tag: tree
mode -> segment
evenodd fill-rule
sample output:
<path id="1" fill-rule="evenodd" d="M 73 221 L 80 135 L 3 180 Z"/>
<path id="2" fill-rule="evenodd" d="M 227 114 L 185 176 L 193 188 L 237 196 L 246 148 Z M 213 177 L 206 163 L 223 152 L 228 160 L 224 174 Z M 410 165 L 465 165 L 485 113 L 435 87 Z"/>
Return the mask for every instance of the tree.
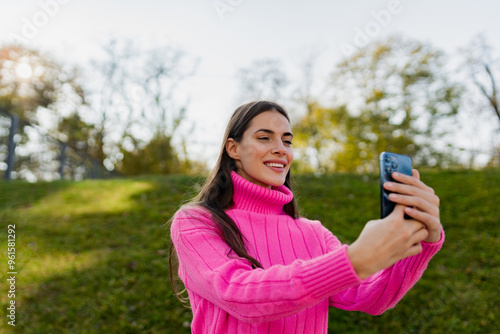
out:
<path id="1" fill-rule="evenodd" d="M 240 92 L 240 101 L 247 102 L 253 100 L 264 100 L 279 101 L 283 97 L 284 91 L 288 84 L 287 76 L 281 68 L 281 64 L 279 60 L 271 59 L 262 59 L 253 61 L 248 67 L 241 68 L 238 72 L 237 76 L 239 80 Z"/>
<path id="2" fill-rule="evenodd" d="M 180 171 L 178 154 L 182 153 L 175 149 L 173 144 L 179 128 L 185 117 L 188 98 L 179 94 L 179 87 L 185 79 L 196 72 L 197 62 L 178 48 L 167 46 L 143 50 L 130 41 L 118 41 L 113 39 L 103 48 L 106 56 L 102 61 L 94 62 L 94 66 L 100 74 L 101 89 L 93 94 L 99 122 L 97 127 L 102 146 L 101 154 L 104 164 L 126 174 L 155 173 L 171 173 Z M 182 147 L 183 138 L 179 138 L 181 144 L 176 146 Z"/>
<path id="3" fill-rule="evenodd" d="M 36 113 L 39 108 L 52 109 L 57 112 L 58 107 L 61 108 L 61 104 L 70 102 L 78 104 L 85 102 L 83 89 L 78 81 L 79 74 L 76 68 L 62 65 L 34 50 L 15 45 L 0 47 L 0 101 L 0 106 L 12 114 L 17 114 L 23 119 L 33 124 L 38 124 L 38 117 Z"/>
<path id="4" fill-rule="evenodd" d="M 94 80 L 89 80 L 89 90 L 91 93 L 91 101 L 93 117 L 93 122 L 95 125 L 95 139 L 91 154 L 98 161 L 101 166 L 106 166 L 105 162 L 113 161 L 107 164 L 107 168 L 114 169 L 114 164 L 117 160 L 110 152 L 118 153 L 119 149 L 113 149 L 118 145 L 109 140 L 113 132 L 120 134 L 118 129 L 125 127 L 129 127 L 132 122 L 133 105 L 127 104 L 129 100 L 128 95 L 123 93 L 125 89 L 124 87 L 131 80 L 130 75 L 130 67 L 131 60 L 138 51 L 134 49 L 131 41 L 127 41 L 121 42 L 115 39 L 111 39 L 108 43 L 104 44 L 102 48 L 104 54 L 102 59 L 91 61 L 93 67 L 97 73 L 93 76 Z M 94 87 L 99 87 L 96 91 Z M 121 98 L 125 95 L 125 99 Z M 113 131 L 109 130 L 113 127 Z"/>
<path id="5" fill-rule="evenodd" d="M 310 105 L 308 113 L 299 124 L 296 131 L 301 132 L 298 143 L 304 153 L 307 146 L 310 156 L 314 156 L 321 171 L 347 171 L 372 172 L 377 169 L 378 161 L 377 156 L 381 151 L 390 150 L 411 155 L 417 164 L 430 165 L 454 163 L 454 159 L 441 147 L 436 144 L 438 138 L 442 138 L 448 132 L 441 125 L 444 120 L 452 118 L 457 112 L 460 104 L 461 86 L 451 81 L 445 69 L 446 58 L 443 53 L 429 45 L 395 36 L 388 39 L 370 44 L 336 66 L 332 74 L 329 92 L 332 100 L 332 106 Z"/>
<path id="6" fill-rule="evenodd" d="M 51 138 L 47 133 L 57 129 L 57 123 L 42 126 L 41 119 L 60 119 L 71 110 L 76 109 L 85 104 L 85 94 L 80 82 L 80 75 L 77 68 L 59 63 L 47 55 L 43 55 L 37 51 L 17 45 L 7 45 L 0 48 L 0 108 L 4 110 L 9 114 L 19 117 L 19 126 L 17 130 L 21 138 L 16 141 L 19 148 L 16 152 L 15 168 L 21 177 L 29 177 L 33 180 L 42 178 L 51 180 L 57 173 L 57 162 L 60 151 L 59 143 L 56 138 Z"/>
<path id="7" fill-rule="evenodd" d="M 123 173 L 127 175 L 152 174 L 166 174 L 178 172 L 180 163 L 175 150 L 171 144 L 171 138 L 157 133 L 145 146 L 131 151 L 125 151 L 119 170 Z"/>
<path id="8" fill-rule="evenodd" d="M 470 71 L 470 75 L 473 82 L 485 99 L 500 122 L 500 107 L 498 87 L 498 80 L 496 72 L 499 68 L 499 64 L 500 59 L 494 60 L 493 57 L 492 47 L 487 42 L 483 35 L 478 35 L 470 44 L 467 48 L 466 59 Z"/>
<path id="9" fill-rule="evenodd" d="M 477 35 L 471 42 L 462 52 L 465 56 L 465 60 L 466 78 L 472 82 L 472 88 L 469 92 L 468 96 L 470 107 L 466 109 L 467 116 L 465 116 L 476 128 L 482 131 L 491 132 L 491 136 L 493 144 L 491 148 L 489 166 L 499 166 L 500 156 L 500 144 L 495 142 L 495 135 L 499 134 L 500 124 L 500 101 L 498 89 L 500 72 L 500 58 L 495 59 L 493 48 L 487 43 L 486 38 L 482 35 Z M 477 142 L 475 146 L 469 149 L 470 157 L 470 167 L 474 166 L 475 159 L 479 153 L 484 153 L 485 147 L 484 143 Z M 492 121 L 492 118 L 496 118 L 499 122 Z"/>
<path id="10" fill-rule="evenodd" d="M 99 161 L 95 158 L 96 144 L 99 138 L 99 134 L 94 124 L 89 124 L 83 120 L 79 112 L 76 110 L 69 115 L 61 118 L 58 122 L 58 129 L 51 132 L 54 138 L 58 138 L 60 142 L 64 143 L 60 153 L 64 155 L 64 165 L 61 171 L 63 175 L 72 179 L 80 179 L 86 176 L 98 177 L 99 174 L 103 175 L 105 171 L 99 170 Z"/>
<path id="11" fill-rule="evenodd" d="M 302 48 L 300 53 L 296 57 L 298 60 L 298 68 L 297 79 L 293 80 L 292 84 L 294 88 L 291 95 L 292 108 L 288 107 L 289 113 L 292 109 L 296 115 L 304 115 L 305 112 L 309 112 L 308 108 L 317 102 L 317 96 L 322 94 L 317 90 L 322 86 L 317 84 L 325 78 L 320 77 L 324 73 L 318 73 L 317 69 L 320 64 L 323 51 L 323 49 L 317 45 L 310 45 L 310 46 Z M 286 104 L 289 105 L 290 101 Z"/>

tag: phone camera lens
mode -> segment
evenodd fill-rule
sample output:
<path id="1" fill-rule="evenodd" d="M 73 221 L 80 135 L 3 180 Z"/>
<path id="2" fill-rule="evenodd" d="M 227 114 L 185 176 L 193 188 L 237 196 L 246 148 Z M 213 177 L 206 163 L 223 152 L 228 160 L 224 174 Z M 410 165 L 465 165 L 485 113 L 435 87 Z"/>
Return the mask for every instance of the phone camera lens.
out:
<path id="1" fill-rule="evenodd" d="M 398 166 L 397 162 L 393 161 L 395 162 L 392 162 L 391 167 L 392 165 L 392 168 L 396 169 Z"/>
<path id="2" fill-rule="evenodd" d="M 385 158 L 385 161 L 389 163 L 391 161 L 391 157 L 387 155 Z"/>

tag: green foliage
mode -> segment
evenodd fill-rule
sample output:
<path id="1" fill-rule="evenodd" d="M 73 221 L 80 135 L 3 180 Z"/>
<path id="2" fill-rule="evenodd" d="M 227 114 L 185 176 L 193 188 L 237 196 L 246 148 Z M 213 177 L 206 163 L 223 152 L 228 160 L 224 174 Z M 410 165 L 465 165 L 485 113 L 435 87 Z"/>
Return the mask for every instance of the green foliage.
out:
<path id="1" fill-rule="evenodd" d="M 334 171 L 349 172 L 355 171 L 359 172 L 374 171 L 377 152 L 388 151 L 411 155 L 415 154 L 417 147 L 408 132 L 405 132 L 390 124 L 388 118 L 376 115 L 368 116 L 364 115 L 356 116 L 351 115 L 346 107 L 327 108 L 314 104 L 309 106 L 309 112 L 294 129 L 295 141 L 299 147 L 308 147 L 313 148 L 314 152 L 313 156 L 302 157 L 306 164 L 312 164 L 315 159 L 317 163 L 317 170 L 321 173 Z M 303 161 L 298 162 L 304 165 Z"/>
<path id="2" fill-rule="evenodd" d="M 121 161 L 116 165 L 119 172 L 125 175 L 139 175 L 162 174 L 173 174 L 180 173 L 191 174 L 202 173 L 207 170 L 204 163 L 188 159 L 181 159 L 178 152 L 183 152 L 185 158 L 187 154 L 184 144 L 181 146 L 182 150 L 175 149 L 172 144 L 172 138 L 162 134 L 157 134 L 143 147 L 136 145 L 136 148 L 131 151 L 126 150 L 122 146 L 123 157 Z"/>
<path id="3" fill-rule="evenodd" d="M 107 166 L 114 165 L 118 170 L 126 175 L 134 175 L 156 173 L 165 174 L 185 171 L 184 167 L 192 162 L 182 161 L 180 168 L 178 156 L 186 152 L 172 146 L 172 137 L 183 144 L 188 133 L 179 131 L 180 126 L 187 126 L 186 116 L 188 101 L 179 90 L 181 83 L 196 72 L 198 62 L 182 50 L 172 46 L 158 46 L 144 50 L 137 42 L 130 40 L 119 40 L 112 38 L 102 47 L 106 58 L 94 62 L 102 88 L 94 91 L 92 95 L 101 103 L 93 108 L 100 116 L 100 141 L 104 149 L 102 158 L 106 158 Z"/>
<path id="4" fill-rule="evenodd" d="M 73 103 L 81 103 L 84 99 L 84 91 L 77 81 L 79 73 L 73 68 L 67 68 L 36 51 L 15 45 L 0 47 L 0 107 L 13 114 L 18 114 L 21 119 L 28 120 L 33 123 L 37 123 L 37 117 L 36 112 L 39 107 L 57 109 L 57 103 L 65 99 L 72 99 Z"/>
<path id="5" fill-rule="evenodd" d="M 157 135 L 143 148 L 137 148 L 130 152 L 123 150 L 124 156 L 119 165 L 117 166 L 119 171 L 126 175 L 157 174 L 170 174 L 180 172 L 180 166 L 176 151 L 174 149 L 171 144 L 171 137 L 164 135 Z"/>
<path id="6" fill-rule="evenodd" d="M 67 157 L 65 165 L 65 175 L 73 175 L 82 174 L 81 170 L 86 169 L 81 162 L 83 156 L 94 153 L 95 149 L 95 128 L 83 121 L 78 115 L 79 109 L 85 105 L 85 94 L 79 82 L 80 76 L 76 68 L 64 65 L 37 51 L 16 45 L 0 46 L 0 108 L 10 114 L 19 116 L 20 122 L 16 130 L 21 139 L 16 140 L 17 147 L 14 168 L 19 177 L 31 176 L 37 178 L 43 178 L 48 174 L 50 179 L 55 172 L 57 164 L 53 162 L 59 156 L 61 149 L 59 141 L 64 142 L 75 151 L 83 152 L 80 156 Z M 43 123 L 51 125 L 41 131 L 39 127 Z M 43 134 L 38 138 L 28 133 Z M 4 131 L 7 125 L 0 124 Z M 45 132 L 49 132 L 50 136 L 45 136 Z M 0 146 L 0 151 L 7 149 Z"/>
<path id="7" fill-rule="evenodd" d="M 444 68 L 446 57 L 442 52 L 428 45 L 418 42 L 394 37 L 383 41 L 372 43 L 348 59 L 338 64 L 332 74 L 332 79 L 329 91 L 333 98 L 333 106 L 327 106 L 315 103 L 309 104 L 307 114 L 299 121 L 295 132 L 299 134 L 298 146 L 312 155 L 308 160 L 315 161 L 320 172 L 336 171 L 347 172 L 372 172 L 376 170 L 376 156 L 379 152 L 388 150 L 403 154 L 411 155 L 419 165 L 455 164 L 452 156 L 446 154 L 446 150 L 436 146 L 436 140 L 444 136 L 446 131 L 441 122 L 456 115 L 460 102 L 461 86 L 452 82 Z"/>
<path id="8" fill-rule="evenodd" d="M 188 56 L 181 50 L 170 46 L 158 47 L 144 51 L 129 41 L 110 40 L 104 48 L 106 59 L 94 63 L 97 73 L 90 73 L 86 79 L 93 86 L 83 89 L 79 82 L 83 78 L 74 67 L 60 64 L 39 52 L 16 45 L 0 47 L 0 107 L 10 113 L 19 115 L 21 120 L 19 131 L 23 136 L 16 142 L 19 147 L 37 146 L 43 148 L 38 151 L 18 150 L 25 152 L 24 156 L 17 154 L 15 170 L 19 176 L 28 175 L 40 179 L 53 178 L 56 174 L 57 162 L 61 149 L 58 141 L 66 143 L 71 149 L 71 157 L 67 151 L 64 169 L 65 177 L 80 176 L 94 164 L 101 169 L 114 170 L 117 166 L 128 175 L 183 172 L 189 169 L 200 169 L 200 164 L 188 160 L 186 147 L 180 150 L 170 144 L 173 137 L 184 146 L 187 132 L 180 134 L 179 127 L 185 124 L 187 99 L 178 98 L 178 85 L 186 78 L 195 73 L 197 61 Z M 25 126 L 39 125 L 43 123 L 44 128 L 34 128 L 42 134 L 41 139 L 31 138 L 24 134 Z M 1 145 L 0 152 L 6 151 L 5 145 Z M 183 161 L 179 161 L 178 156 L 184 154 Z M 87 123 L 86 119 L 92 119 L 92 124 Z M 27 145 L 30 140 L 38 142 Z M 53 139 L 43 133 L 48 132 Z M 86 96 L 91 105 L 87 105 Z M 4 129 L 7 122 L 2 122 Z"/>
<path id="9" fill-rule="evenodd" d="M 190 311 L 182 308 L 171 292 L 168 269 L 168 231 L 165 224 L 179 206 L 194 195 L 203 179 L 176 175 L 93 181 L 40 183 L 32 184 L 20 182 L 0 183 L 0 220 L 2 224 L 0 247 L 6 250 L 5 226 L 16 223 L 17 306 L 16 333 L 189 333 Z M 394 309 L 376 317 L 356 312 L 348 312 L 331 309 L 329 330 L 334 333 L 491 333 L 500 331 L 498 318 L 500 301 L 500 271 L 498 209 L 500 170 L 488 170 L 480 172 L 422 172 L 423 180 L 435 189 L 442 201 L 441 213 L 447 239 L 443 248 L 430 263 L 423 277 Z M 301 214 L 311 219 L 318 219 L 345 243 L 354 242 L 366 221 L 379 217 L 378 179 L 375 175 L 335 174 L 320 177 L 305 175 L 297 176 L 295 186 Z M 7 293 L 0 295 L 1 307 L 0 316 L 5 319 Z M 8 333 L 9 327 L 2 321 L 0 332 Z M 6 264 L 6 252 L 0 252 L 0 262 Z M 1 280 L 0 291 L 7 291 L 6 281 Z"/>

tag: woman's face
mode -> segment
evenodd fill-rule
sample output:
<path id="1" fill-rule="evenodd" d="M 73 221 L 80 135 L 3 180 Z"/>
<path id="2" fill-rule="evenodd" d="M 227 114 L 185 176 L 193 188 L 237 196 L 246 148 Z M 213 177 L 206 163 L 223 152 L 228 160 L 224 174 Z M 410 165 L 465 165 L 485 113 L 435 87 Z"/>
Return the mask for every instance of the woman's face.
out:
<path id="1" fill-rule="evenodd" d="M 231 158 L 235 160 L 237 168 L 237 173 L 247 180 L 261 186 L 267 187 L 283 185 L 293 159 L 292 139 L 292 135 L 289 123 L 285 116 L 275 111 L 266 111 L 253 118 L 239 143 L 230 137 L 226 143 L 226 150 Z"/>

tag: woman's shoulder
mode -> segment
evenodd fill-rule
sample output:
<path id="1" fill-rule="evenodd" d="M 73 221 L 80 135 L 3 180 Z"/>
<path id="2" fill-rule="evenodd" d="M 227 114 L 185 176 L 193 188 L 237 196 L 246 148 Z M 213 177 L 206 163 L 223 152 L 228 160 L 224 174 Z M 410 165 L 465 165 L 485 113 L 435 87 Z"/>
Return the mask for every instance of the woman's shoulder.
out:
<path id="1" fill-rule="evenodd" d="M 324 252 L 328 252 L 341 246 L 341 243 L 337 237 L 326 227 L 318 220 L 309 219 L 304 217 L 300 217 L 295 220 L 298 227 L 302 232 L 302 233 L 306 233 L 308 237 L 313 238 L 312 236 L 315 236 L 319 242 L 320 246 L 321 244 Z"/>
<path id="2" fill-rule="evenodd" d="M 187 204 L 178 209 L 178 211 L 173 215 L 172 220 L 171 228 L 175 230 L 187 232 L 186 231 L 205 229 L 207 228 L 213 229 L 214 225 L 213 219 L 210 210 L 198 204 Z"/>
<path id="3" fill-rule="evenodd" d="M 174 218 L 178 218 L 183 219 L 188 217 L 197 218 L 197 219 L 202 218 L 207 218 L 211 216 L 209 210 L 201 205 L 196 203 L 189 203 L 182 206 L 175 212 L 174 217 Z"/>
<path id="4" fill-rule="evenodd" d="M 309 219 L 305 217 L 301 216 L 300 216 L 294 220 L 299 224 L 303 224 L 308 225 L 314 228 L 322 228 L 322 224 L 319 220 Z"/>
<path id="5" fill-rule="evenodd" d="M 300 224 L 303 224 L 308 226 L 313 229 L 319 234 L 323 235 L 328 238 L 332 237 L 336 239 L 337 239 L 330 230 L 326 227 L 318 220 L 314 220 L 308 219 L 304 217 L 300 217 L 295 220 Z"/>

